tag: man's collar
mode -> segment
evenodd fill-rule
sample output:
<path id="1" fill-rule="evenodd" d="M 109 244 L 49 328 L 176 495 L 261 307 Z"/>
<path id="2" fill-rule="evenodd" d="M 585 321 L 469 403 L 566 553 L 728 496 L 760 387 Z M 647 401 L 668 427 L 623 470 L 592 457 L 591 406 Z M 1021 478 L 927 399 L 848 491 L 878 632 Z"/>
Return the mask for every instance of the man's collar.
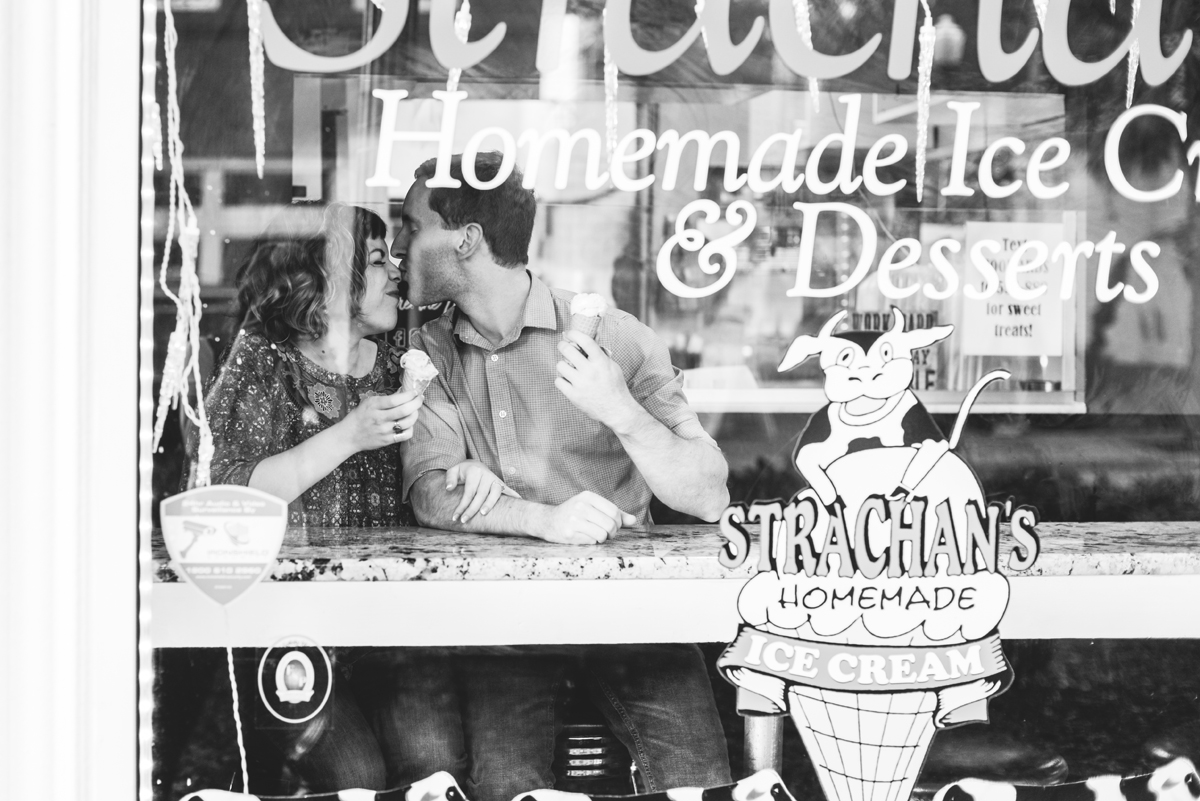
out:
<path id="1" fill-rule="evenodd" d="M 553 296 L 549 288 L 530 272 L 531 284 L 526 304 L 523 324 L 522 328 L 527 327 L 544 328 L 553 330 L 557 328 L 557 318 Z"/>
<path id="2" fill-rule="evenodd" d="M 453 325 L 454 334 L 463 342 L 489 351 L 497 350 L 510 344 L 518 338 L 525 328 L 531 327 L 555 330 L 557 326 L 557 318 L 553 297 L 548 287 L 529 271 L 525 270 L 530 278 L 530 288 L 524 305 L 522 324 L 511 334 L 494 347 L 474 326 L 468 316 L 455 306 Z"/>

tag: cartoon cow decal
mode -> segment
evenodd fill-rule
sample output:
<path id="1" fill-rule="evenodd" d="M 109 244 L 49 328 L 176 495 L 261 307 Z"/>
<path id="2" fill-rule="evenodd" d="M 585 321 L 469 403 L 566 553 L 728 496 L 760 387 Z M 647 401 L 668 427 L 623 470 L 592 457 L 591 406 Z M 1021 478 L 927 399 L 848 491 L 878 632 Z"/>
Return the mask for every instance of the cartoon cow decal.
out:
<path id="1" fill-rule="evenodd" d="M 911 390 L 914 351 L 947 338 L 952 326 L 906 331 L 902 312 L 893 308 L 891 328 L 884 332 L 835 332 L 847 313 L 834 314 L 815 336 L 803 335 L 791 344 L 779 368 L 783 372 L 819 353 L 828 403 L 812 415 L 797 444 L 794 463 L 809 485 L 790 499 L 734 504 L 722 514 L 723 564 L 733 568 L 749 557 L 753 533 L 759 535 L 758 571 L 739 592 L 738 609 L 744 625 L 716 664 L 724 677 L 737 687 L 739 710 L 762 713 L 788 712 L 800 735 L 828 801 L 861 801 L 865 798 L 909 799 L 936 730 L 987 720 L 987 700 L 1008 688 L 1013 676 L 997 632 L 1011 594 L 1006 576 L 1000 572 L 1000 526 L 1006 517 L 1018 546 L 1009 555 L 1008 570 L 1027 570 L 1037 556 L 1036 509 L 987 502 L 975 473 L 954 451 L 975 398 L 992 381 L 1009 376 L 1001 369 L 983 376 L 967 394 L 948 440 Z"/>
<path id="2" fill-rule="evenodd" d="M 829 403 L 813 415 L 802 433 L 794 455 L 794 464 L 826 507 L 842 500 L 850 512 L 859 504 L 850 505 L 848 495 L 867 497 L 853 490 L 856 475 L 869 479 L 857 469 L 838 482 L 831 468 L 842 458 L 873 449 L 903 449 L 893 454 L 873 453 L 873 460 L 903 461 L 904 467 L 893 487 L 872 486 L 871 492 L 880 491 L 895 499 L 921 494 L 922 484 L 940 465 L 956 463 L 970 472 L 952 453 L 958 443 L 970 408 L 987 383 L 1010 377 L 1008 371 L 996 370 L 984 375 L 966 395 L 948 441 L 910 388 L 914 373 L 912 353 L 946 338 L 955 330 L 949 325 L 906 331 L 903 312 L 893 307 L 893 326 L 886 332 L 865 331 L 835 332 L 848 312 L 840 311 L 824 324 L 817 336 L 803 335 L 794 339 L 778 369 L 782 373 L 819 354 L 825 377 L 824 389 Z M 972 487 L 961 488 L 973 499 L 982 494 L 971 472 Z M 963 471 L 955 466 L 944 472 L 956 473 L 962 484 Z"/>

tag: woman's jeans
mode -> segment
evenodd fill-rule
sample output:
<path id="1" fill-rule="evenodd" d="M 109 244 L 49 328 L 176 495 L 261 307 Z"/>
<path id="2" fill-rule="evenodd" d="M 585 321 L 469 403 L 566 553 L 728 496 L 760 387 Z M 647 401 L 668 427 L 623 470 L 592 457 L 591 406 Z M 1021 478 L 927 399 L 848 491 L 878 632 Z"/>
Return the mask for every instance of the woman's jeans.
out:
<path id="1" fill-rule="evenodd" d="M 347 649 L 340 654 L 333 696 L 317 718 L 305 725 L 284 726 L 273 737 L 296 770 L 303 776 L 310 791 L 329 792 L 352 788 L 378 790 L 406 786 L 439 771 L 448 771 L 461 786 L 467 777 L 467 759 L 463 741 L 459 699 L 453 675 L 453 663 L 443 649 L 403 648 Z"/>

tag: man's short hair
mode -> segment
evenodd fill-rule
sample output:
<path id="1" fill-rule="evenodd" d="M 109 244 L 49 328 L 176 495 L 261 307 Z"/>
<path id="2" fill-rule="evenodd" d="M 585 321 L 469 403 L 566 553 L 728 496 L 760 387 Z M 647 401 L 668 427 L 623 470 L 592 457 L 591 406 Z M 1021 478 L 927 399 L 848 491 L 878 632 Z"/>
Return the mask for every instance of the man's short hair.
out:
<path id="1" fill-rule="evenodd" d="M 481 190 L 471 186 L 463 177 L 462 158 L 460 154 L 452 157 L 450 164 L 450 175 L 462 184 L 457 188 L 429 188 L 429 207 L 440 216 L 446 228 L 460 228 L 473 221 L 482 228 L 484 238 L 496 263 L 509 268 L 528 265 L 528 253 L 536 211 L 536 201 L 533 191 L 522 187 L 523 175 L 515 166 L 508 177 L 496 188 Z M 503 159 L 502 153 L 492 151 L 479 153 L 475 159 L 475 176 L 481 182 L 491 181 L 499 172 Z M 423 162 L 414 173 L 418 181 L 435 176 L 437 161 L 436 157 Z"/>

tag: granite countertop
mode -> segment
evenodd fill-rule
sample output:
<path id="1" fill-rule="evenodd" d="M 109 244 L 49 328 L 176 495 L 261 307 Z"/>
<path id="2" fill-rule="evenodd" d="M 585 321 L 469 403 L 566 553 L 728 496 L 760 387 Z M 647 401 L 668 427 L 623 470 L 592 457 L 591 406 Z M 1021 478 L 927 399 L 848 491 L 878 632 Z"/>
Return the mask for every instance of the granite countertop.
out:
<path id="1" fill-rule="evenodd" d="M 723 542 L 715 525 L 658 526 L 651 534 L 623 530 L 606 544 L 591 546 L 560 545 L 517 537 L 457 533 L 423 528 L 289 528 L 270 581 L 337 581 L 615 579 L 743 579 L 753 574 L 757 551 L 736 571 L 721 567 L 716 557 Z M 1014 575 L 1045 576 L 1086 575 L 1151 575 L 1200 574 L 1200 522 L 1156 522 L 1148 523 L 1042 523 L 1036 528 L 1042 544 L 1041 554 L 1032 570 Z M 155 581 L 172 582 L 181 580 L 169 561 L 161 535 L 154 534 Z M 1004 565 L 1013 542 L 1004 527 L 1000 562 Z"/>

